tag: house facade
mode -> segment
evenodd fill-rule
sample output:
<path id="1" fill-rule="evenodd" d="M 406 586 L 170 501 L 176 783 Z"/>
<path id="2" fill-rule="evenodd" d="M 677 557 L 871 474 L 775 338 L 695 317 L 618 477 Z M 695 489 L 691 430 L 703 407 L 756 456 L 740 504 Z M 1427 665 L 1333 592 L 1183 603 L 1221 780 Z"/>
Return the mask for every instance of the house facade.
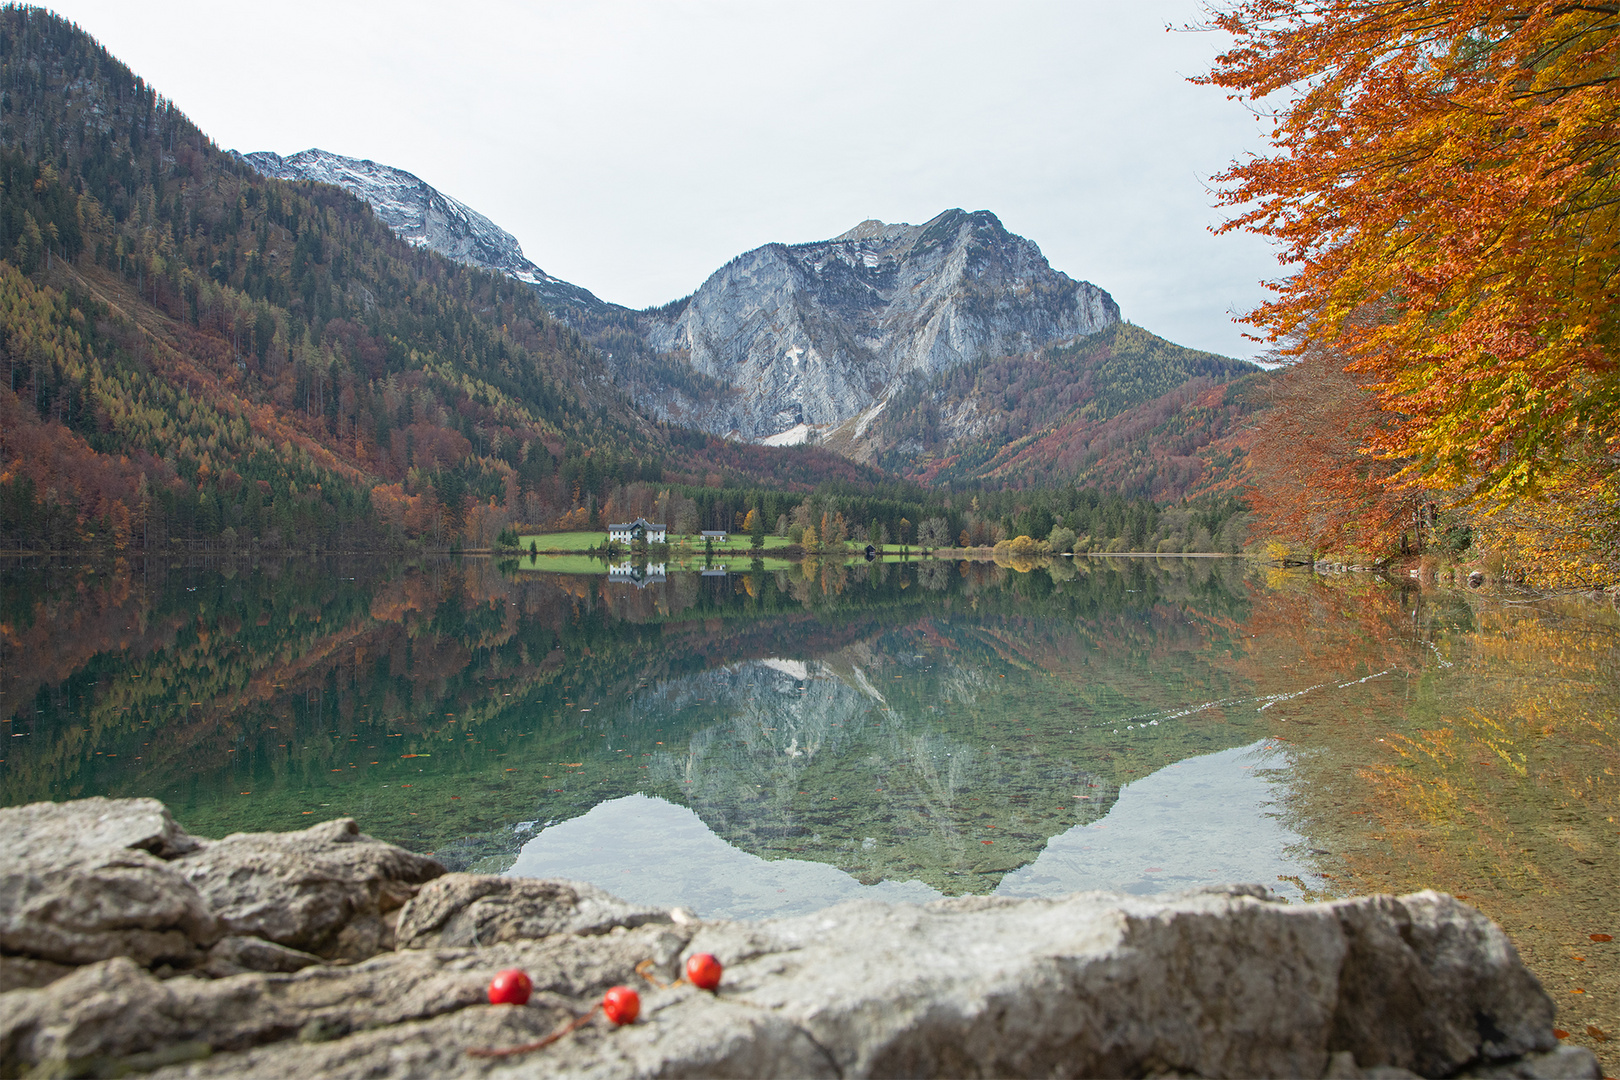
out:
<path id="1" fill-rule="evenodd" d="M 632 522 L 611 524 L 608 528 L 610 542 L 630 543 L 639 538 L 647 543 L 666 543 L 667 528 L 665 524 L 647 522 L 644 518 L 639 517 Z"/>

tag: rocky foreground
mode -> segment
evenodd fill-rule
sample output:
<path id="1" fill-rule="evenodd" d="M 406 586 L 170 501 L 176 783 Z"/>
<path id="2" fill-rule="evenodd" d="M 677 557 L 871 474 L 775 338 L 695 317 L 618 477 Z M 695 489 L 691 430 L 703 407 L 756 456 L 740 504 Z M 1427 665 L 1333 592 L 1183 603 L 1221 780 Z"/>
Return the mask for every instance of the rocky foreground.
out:
<path id="1" fill-rule="evenodd" d="M 91 800 L 0 809 L 0 1075 L 205 1077 L 672 1076 L 1356 1076 L 1599 1077 L 1595 1058 L 1554 1038 L 1554 1006 L 1500 929 L 1474 909 L 1436 892 L 1305 905 L 1283 905 L 1255 886 L 1147 898 L 1091 893 L 1055 900 L 954 899 L 918 906 L 851 902 L 807 916 L 752 923 L 701 920 L 684 911 L 635 907 L 585 884 L 446 873 L 436 862 L 363 835 L 349 818 L 290 833 L 239 834 L 214 842 L 185 834 L 156 800 Z M 470 1057 L 467 1050 L 529 1043 L 588 1012 L 610 986 L 623 983 L 642 992 L 642 1019 L 621 1029 L 596 1020 L 539 1051 L 505 1058 Z M 719 993 L 659 987 L 635 971 L 647 959 L 658 983 L 673 982 L 687 954 L 711 951 L 726 965 Z M 490 977 L 513 966 L 528 971 L 536 988 L 528 1006 L 486 1004 Z"/>

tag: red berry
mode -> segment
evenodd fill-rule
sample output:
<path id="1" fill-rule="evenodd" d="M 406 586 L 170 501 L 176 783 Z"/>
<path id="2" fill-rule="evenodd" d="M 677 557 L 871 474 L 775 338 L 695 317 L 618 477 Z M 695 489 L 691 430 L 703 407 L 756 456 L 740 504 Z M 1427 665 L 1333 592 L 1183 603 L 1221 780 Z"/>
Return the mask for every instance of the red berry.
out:
<path id="1" fill-rule="evenodd" d="M 529 1000 L 532 988 L 531 980 L 522 970 L 510 969 L 498 973 L 491 981 L 488 997 L 491 1004 L 502 1004 L 525 1005 Z"/>
<path id="2" fill-rule="evenodd" d="M 626 1025 L 632 1023 L 637 1019 L 640 1009 L 640 1000 L 637 992 L 626 986 L 616 986 L 607 991 L 602 1000 L 601 1007 L 607 1018 L 616 1025 Z"/>
<path id="3" fill-rule="evenodd" d="M 720 983 L 723 969 L 721 964 L 711 953 L 698 953 L 689 957 L 686 963 L 686 978 L 689 983 L 703 990 L 714 991 Z"/>

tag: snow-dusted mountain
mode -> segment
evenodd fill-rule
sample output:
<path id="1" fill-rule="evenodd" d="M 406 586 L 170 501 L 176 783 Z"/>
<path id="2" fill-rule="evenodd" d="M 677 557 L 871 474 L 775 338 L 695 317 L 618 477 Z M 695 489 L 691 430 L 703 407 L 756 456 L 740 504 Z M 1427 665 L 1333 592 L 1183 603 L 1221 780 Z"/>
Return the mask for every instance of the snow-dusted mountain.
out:
<path id="1" fill-rule="evenodd" d="M 368 160 L 350 158 L 316 148 L 285 157 L 265 151 L 236 155 L 261 174 L 283 180 L 325 182 L 341 187 L 370 204 L 377 216 L 405 240 L 461 262 L 499 272 L 533 285 L 547 303 L 575 305 L 589 309 L 602 307 L 604 303 L 587 290 L 548 275 L 525 256 L 517 239 L 480 213 L 441 192 L 409 172 Z"/>

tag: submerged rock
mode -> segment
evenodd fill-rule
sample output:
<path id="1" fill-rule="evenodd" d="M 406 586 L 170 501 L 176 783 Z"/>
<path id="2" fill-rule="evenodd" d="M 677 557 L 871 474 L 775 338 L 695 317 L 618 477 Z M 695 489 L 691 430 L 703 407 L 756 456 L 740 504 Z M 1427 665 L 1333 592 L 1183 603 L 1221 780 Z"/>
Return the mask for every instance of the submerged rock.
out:
<path id="1" fill-rule="evenodd" d="M 1438 892 L 1289 906 L 1255 885 L 1146 898 L 1089 892 L 1058 899 L 961 898 L 916 905 L 856 901 L 800 917 L 755 922 L 708 921 L 625 903 L 590 885 L 435 872 L 431 861 L 364 837 L 345 819 L 293 834 L 259 834 L 210 843 L 187 837 L 149 800 L 0 809 L 0 836 L 25 835 L 3 873 L 22 882 L 44 873 L 52 835 L 64 838 L 59 894 L 102 883 L 108 858 L 138 853 L 202 914 L 161 924 L 187 941 L 190 959 L 116 950 L 145 941 L 129 933 L 151 909 L 137 897 L 123 913 L 103 888 L 101 922 L 38 906 L 28 889 L 0 890 L 2 925 L 51 928 L 38 939 L 57 957 L 69 926 L 85 962 L 53 959 L 16 934 L 5 939 L 7 989 L 0 993 L 0 1076 L 35 1070 L 64 1075 L 408 1077 L 456 1075 L 705 1076 L 1363 1076 L 1599 1076 L 1589 1051 L 1560 1046 L 1552 1031 L 1555 1008 L 1500 929 L 1474 909 Z M 642 1020 L 620 1029 L 595 1021 L 535 1053 L 485 1059 L 465 1051 L 529 1043 L 588 1010 L 616 983 L 643 993 Z M 350 927 L 394 915 L 394 950 L 335 959 Z M 713 952 L 726 967 L 718 994 L 671 984 L 690 953 Z M 535 983 L 527 1007 L 487 1005 L 489 978 L 516 966 Z M 280 939 L 326 947 L 328 960 Z"/>

